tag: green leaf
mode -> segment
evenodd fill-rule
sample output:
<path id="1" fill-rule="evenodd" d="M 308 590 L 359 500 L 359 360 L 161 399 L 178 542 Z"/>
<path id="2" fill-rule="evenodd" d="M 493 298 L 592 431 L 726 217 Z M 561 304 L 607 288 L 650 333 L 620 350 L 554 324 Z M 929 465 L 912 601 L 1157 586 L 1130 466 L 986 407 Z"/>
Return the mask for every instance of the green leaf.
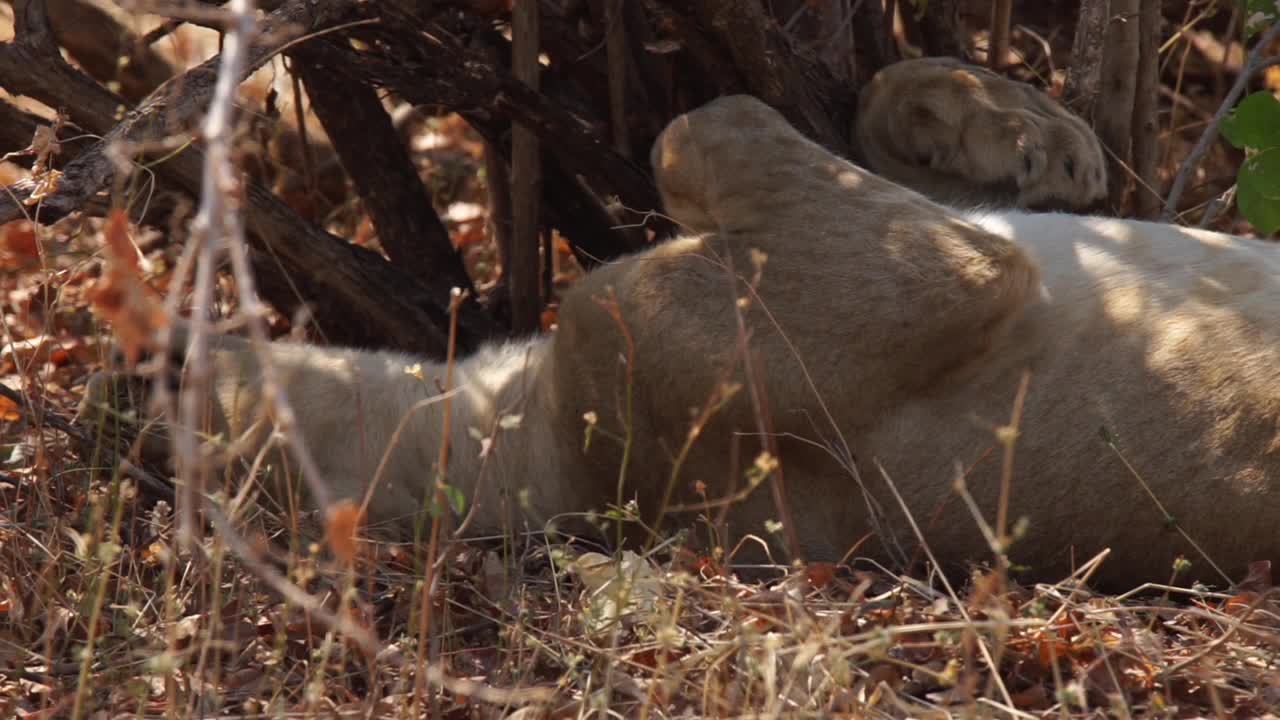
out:
<path id="1" fill-rule="evenodd" d="M 1262 91 L 1246 96 L 1222 122 L 1221 129 L 1224 136 L 1233 146 L 1242 149 L 1248 148 L 1262 150 L 1280 146 L 1280 102 L 1268 91 Z"/>
<path id="2" fill-rule="evenodd" d="M 1273 148 L 1266 151 L 1258 153 L 1246 159 L 1239 170 L 1237 181 L 1237 206 L 1242 214 L 1260 233 L 1270 234 L 1280 230 L 1280 148 Z"/>
<path id="3" fill-rule="evenodd" d="M 446 496 L 449 503 L 455 514 L 459 516 L 463 515 L 466 505 L 466 499 L 461 490 L 454 486 L 447 484 L 442 484 L 442 489 Z"/>
<path id="4" fill-rule="evenodd" d="M 1264 30 L 1280 19 L 1280 4 L 1275 0 L 1243 0 L 1242 4 L 1245 12 L 1244 35 L 1247 39 Z"/>

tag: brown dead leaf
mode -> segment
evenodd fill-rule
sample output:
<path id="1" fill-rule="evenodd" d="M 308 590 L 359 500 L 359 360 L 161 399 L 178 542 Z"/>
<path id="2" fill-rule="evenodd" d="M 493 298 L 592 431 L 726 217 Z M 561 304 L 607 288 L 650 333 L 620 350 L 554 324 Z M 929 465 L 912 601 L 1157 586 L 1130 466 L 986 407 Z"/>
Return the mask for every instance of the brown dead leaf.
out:
<path id="1" fill-rule="evenodd" d="M 21 417 L 21 410 L 15 402 L 6 396 L 0 396 L 0 421 L 11 422 L 18 421 Z"/>
<path id="2" fill-rule="evenodd" d="M 34 227 L 30 221 L 23 219 L 6 223 L 3 227 L 3 234 L 2 239 L 4 252 L 11 257 L 11 262 L 6 264 L 7 268 L 13 263 L 32 260 L 39 258 L 39 246 Z"/>
<path id="3" fill-rule="evenodd" d="M 1044 685 L 1038 683 L 1014 694 L 1011 697 L 1015 708 L 1026 710 L 1044 710 L 1050 708 L 1053 704 L 1050 700 L 1049 694 Z"/>
<path id="4" fill-rule="evenodd" d="M 713 557 L 708 555 L 695 553 L 687 549 L 680 549 L 672 561 L 672 568 L 690 573 L 704 580 L 723 578 L 728 574 L 727 568 Z"/>
<path id="5" fill-rule="evenodd" d="M 1268 68 L 1264 72 L 1264 85 L 1273 92 L 1280 91 L 1280 66 L 1273 66 Z"/>
<path id="6" fill-rule="evenodd" d="M 354 562 L 357 553 L 359 529 L 363 519 L 363 513 L 358 504 L 350 499 L 342 499 L 331 507 L 326 517 L 325 532 L 326 539 L 335 555 L 348 564 Z"/>
<path id="7" fill-rule="evenodd" d="M 805 569 L 805 578 L 811 588 L 816 589 L 821 589 L 826 587 L 831 583 L 834 578 L 835 572 L 835 567 L 833 563 L 827 562 L 812 562 L 807 565 Z"/>
<path id="8" fill-rule="evenodd" d="M 165 326 L 168 321 L 161 304 L 143 281 L 137 249 L 129 238 L 127 217 L 122 209 L 115 208 L 110 211 L 104 231 L 106 247 L 106 268 L 103 276 L 87 294 L 96 313 L 112 325 L 119 343 L 130 365 L 134 364 L 145 350 L 153 348 L 156 332 Z"/>
<path id="9" fill-rule="evenodd" d="M 1271 562 L 1266 560 L 1251 562 L 1248 566 L 1248 571 L 1245 578 L 1233 587 L 1236 592 L 1250 591 L 1255 592 L 1265 592 L 1274 586 L 1271 569 Z"/>

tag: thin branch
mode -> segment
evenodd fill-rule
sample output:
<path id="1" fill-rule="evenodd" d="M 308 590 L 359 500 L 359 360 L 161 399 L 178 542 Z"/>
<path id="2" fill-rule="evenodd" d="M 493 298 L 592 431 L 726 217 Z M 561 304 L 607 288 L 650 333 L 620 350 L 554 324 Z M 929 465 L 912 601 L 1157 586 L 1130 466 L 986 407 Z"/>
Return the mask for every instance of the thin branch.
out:
<path id="1" fill-rule="evenodd" d="M 1177 205 L 1193 172 L 1197 168 L 1219 133 L 1221 123 L 1236 105 L 1254 75 L 1267 67 L 1280 63 L 1280 58 L 1264 58 L 1267 52 L 1280 33 L 1280 22 L 1276 22 L 1264 32 L 1248 55 L 1246 61 L 1235 82 L 1194 147 L 1184 160 L 1175 176 L 1165 201 L 1161 219 L 1167 222 L 1172 221 L 1177 213 Z"/>
<path id="2" fill-rule="evenodd" d="M 197 243 L 200 249 L 193 292 L 186 379 L 173 417 L 182 419 L 171 434 L 175 454 L 185 475 L 177 509 L 179 542 L 188 546 L 194 543 L 197 535 L 196 514 L 209 470 L 208 459 L 198 451 L 196 432 L 207 398 L 211 375 L 208 343 L 209 319 L 213 312 L 213 289 L 215 273 L 227 243 L 243 243 L 243 223 L 236 198 L 240 195 L 231 156 L 236 91 L 249 63 L 250 41 L 255 29 L 254 0 L 229 0 L 229 25 L 223 36 L 217 76 L 208 110 L 201 129 L 206 149 L 200 204 L 192 226 L 191 243 Z M 329 494 L 314 467 L 304 462 L 305 475 L 319 507 L 327 507 Z M 169 317 L 176 317 L 182 293 L 171 293 L 166 304 Z M 241 287 L 241 292 L 249 296 L 247 304 L 255 302 L 250 288 Z M 168 330 L 161 336 L 161 347 L 169 347 Z M 159 383 L 162 399 L 168 391 Z M 303 449 L 304 460 L 311 460 Z"/>

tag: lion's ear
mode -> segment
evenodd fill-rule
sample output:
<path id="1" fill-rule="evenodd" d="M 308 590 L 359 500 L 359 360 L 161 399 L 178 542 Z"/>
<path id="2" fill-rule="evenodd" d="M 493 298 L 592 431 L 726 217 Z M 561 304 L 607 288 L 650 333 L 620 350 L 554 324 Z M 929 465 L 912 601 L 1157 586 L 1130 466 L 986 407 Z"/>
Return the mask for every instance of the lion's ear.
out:
<path id="1" fill-rule="evenodd" d="M 698 149 L 689 115 L 685 114 L 678 117 L 669 124 L 656 140 L 651 153 L 651 162 L 666 214 L 685 229 L 694 232 L 712 232 L 718 227 L 710 211 L 708 197 L 708 187 L 703 154 Z"/>

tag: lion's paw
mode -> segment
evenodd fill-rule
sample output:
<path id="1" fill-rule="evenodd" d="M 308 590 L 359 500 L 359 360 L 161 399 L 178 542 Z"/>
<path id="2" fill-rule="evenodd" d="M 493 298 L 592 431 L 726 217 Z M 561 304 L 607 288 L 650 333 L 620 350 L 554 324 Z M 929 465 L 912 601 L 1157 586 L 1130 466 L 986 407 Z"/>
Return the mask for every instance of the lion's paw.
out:
<path id="1" fill-rule="evenodd" d="M 865 88 L 860 99 L 856 135 L 867 164 L 880 175 L 945 202 L 1013 204 L 1028 207 L 1088 208 L 1106 195 L 1105 161 L 1100 143 L 1087 125 L 1046 95 L 1030 86 L 948 58 L 926 58 L 895 63 L 880 71 Z"/>

